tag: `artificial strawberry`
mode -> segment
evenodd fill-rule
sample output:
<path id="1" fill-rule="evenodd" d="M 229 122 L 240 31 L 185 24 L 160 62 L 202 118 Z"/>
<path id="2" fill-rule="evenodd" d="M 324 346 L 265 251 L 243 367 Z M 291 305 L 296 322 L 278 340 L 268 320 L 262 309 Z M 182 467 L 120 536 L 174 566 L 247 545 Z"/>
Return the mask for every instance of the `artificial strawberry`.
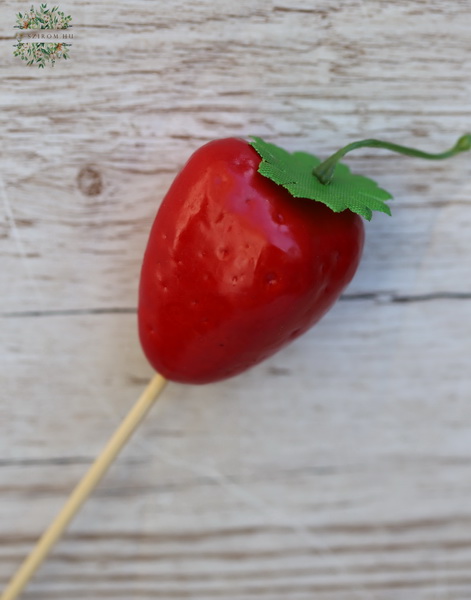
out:
<path id="1" fill-rule="evenodd" d="M 195 152 L 175 179 L 163 201 L 154 222 L 142 265 L 138 315 L 140 340 L 146 356 L 155 369 L 168 379 L 188 383 L 207 383 L 233 376 L 262 361 L 314 325 L 337 299 L 356 271 L 362 253 L 364 230 L 361 215 L 370 220 L 373 210 L 391 213 L 385 201 L 392 196 L 371 180 L 351 173 L 346 165 L 336 163 L 349 150 L 363 146 L 382 147 L 425 158 L 443 158 L 471 147 L 471 136 L 463 136 L 452 150 L 438 156 L 375 140 L 366 140 L 348 145 L 324 162 L 307 153 L 289 153 L 258 138 L 251 143 L 234 138 L 212 141 Z"/>

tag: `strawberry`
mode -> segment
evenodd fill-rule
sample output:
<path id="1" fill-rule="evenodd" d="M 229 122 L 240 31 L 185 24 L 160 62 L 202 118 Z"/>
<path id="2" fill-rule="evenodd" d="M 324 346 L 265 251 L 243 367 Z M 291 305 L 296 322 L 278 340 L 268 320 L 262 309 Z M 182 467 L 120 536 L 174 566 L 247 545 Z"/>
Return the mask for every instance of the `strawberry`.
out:
<path id="1" fill-rule="evenodd" d="M 291 154 L 258 138 L 251 143 L 233 137 L 209 142 L 194 153 L 173 182 L 160 207 L 152 227 L 142 266 L 139 295 L 138 320 L 141 345 L 151 365 L 166 378 L 185 383 L 203 384 L 233 376 L 257 364 L 308 330 L 329 310 L 352 278 L 359 264 L 364 240 L 364 228 L 360 214 L 370 220 L 372 209 L 390 213 L 384 201 L 392 197 L 366 177 L 352 175 L 346 165 L 336 163 L 352 147 L 375 146 L 431 158 L 440 158 L 446 155 L 431 155 L 375 140 L 366 140 L 349 145 L 324 162 L 306 153 Z M 452 151 L 462 151 L 470 140 L 464 135 Z"/>
<path id="2" fill-rule="evenodd" d="M 156 370 L 170 379 L 188 383 L 206 383 L 234 375 L 258 363 L 307 330 L 331 307 L 356 271 L 363 246 L 364 230 L 361 218 L 352 212 L 335 213 L 323 204 L 300 198 L 295 200 L 287 190 L 258 173 L 260 157 L 248 143 L 240 139 L 230 138 L 210 142 L 195 152 L 173 183 L 164 199 L 153 225 L 143 263 L 140 288 L 139 325 L 141 343 L 149 360 Z"/>

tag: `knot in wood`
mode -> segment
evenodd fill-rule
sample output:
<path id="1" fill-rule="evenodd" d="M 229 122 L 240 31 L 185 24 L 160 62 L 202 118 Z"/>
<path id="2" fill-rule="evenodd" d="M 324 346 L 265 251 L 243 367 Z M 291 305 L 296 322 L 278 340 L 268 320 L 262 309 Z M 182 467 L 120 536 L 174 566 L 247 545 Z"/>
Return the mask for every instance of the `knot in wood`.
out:
<path id="1" fill-rule="evenodd" d="M 103 182 L 101 174 L 94 166 L 84 166 L 79 172 L 77 178 L 77 183 L 80 190 L 85 196 L 97 196 L 103 191 Z"/>

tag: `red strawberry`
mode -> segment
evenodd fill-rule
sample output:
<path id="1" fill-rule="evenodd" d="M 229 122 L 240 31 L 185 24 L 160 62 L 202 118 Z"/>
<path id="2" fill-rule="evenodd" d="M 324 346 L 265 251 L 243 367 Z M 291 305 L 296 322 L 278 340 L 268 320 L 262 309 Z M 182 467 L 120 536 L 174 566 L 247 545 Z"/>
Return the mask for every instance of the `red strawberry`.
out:
<path id="1" fill-rule="evenodd" d="M 285 189 L 258 173 L 261 157 L 248 142 L 233 137 L 208 143 L 195 152 L 177 176 L 165 197 L 155 219 L 142 265 L 138 315 L 140 340 L 146 356 L 155 369 L 170 380 L 202 384 L 233 376 L 265 359 L 313 326 L 332 305 L 352 278 L 358 266 L 364 239 L 363 219 L 349 210 L 334 212 L 324 204 L 303 198 L 295 198 Z"/>

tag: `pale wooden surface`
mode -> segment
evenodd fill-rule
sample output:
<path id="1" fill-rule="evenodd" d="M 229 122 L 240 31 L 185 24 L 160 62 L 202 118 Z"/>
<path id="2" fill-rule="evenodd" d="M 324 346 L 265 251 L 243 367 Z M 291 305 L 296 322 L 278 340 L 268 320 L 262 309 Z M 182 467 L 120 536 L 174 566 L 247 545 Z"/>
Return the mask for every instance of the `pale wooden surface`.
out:
<path id="1" fill-rule="evenodd" d="M 21 2 L 1 2 L 0 175 L 1 402 L 0 408 L 0 583 L 4 584 L 144 386 L 151 373 L 137 342 L 134 310 L 140 261 L 155 209 L 177 170 L 198 145 L 217 136 L 260 134 L 291 149 L 307 149 L 324 156 L 345 143 L 363 137 L 378 137 L 440 151 L 471 127 L 471 6 L 467 0 L 400 1 L 195 2 L 77 2 L 59 5 L 73 16 L 76 37 L 70 62 L 45 71 L 31 70 L 10 54 L 14 13 L 27 7 Z M 468 600 L 471 596 L 471 195 L 470 156 L 461 156 L 445 164 L 434 164 L 363 150 L 349 160 L 353 168 L 375 178 L 395 194 L 394 219 L 378 215 L 367 227 L 367 243 L 361 268 L 345 296 L 319 326 L 265 364 L 235 379 L 205 387 L 168 386 L 163 404 L 151 415 L 24 595 L 25 600 L 133 599 L 258 600 Z"/>

